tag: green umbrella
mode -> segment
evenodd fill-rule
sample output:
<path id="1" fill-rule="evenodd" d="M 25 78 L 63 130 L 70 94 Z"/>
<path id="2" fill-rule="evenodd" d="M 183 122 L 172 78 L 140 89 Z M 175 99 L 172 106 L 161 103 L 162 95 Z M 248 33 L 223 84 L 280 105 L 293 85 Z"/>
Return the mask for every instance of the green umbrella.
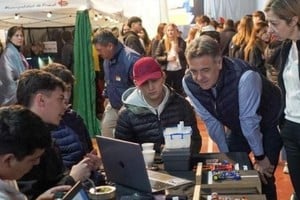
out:
<path id="1" fill-rule="evenodd" d="M 92 54 L 91 31 L 91 27 L 88 10 L 83 11 L 77 11 L 75 30 L 74 49 L 74 73 L 76 80 L 74 88 L 74 95 L 73 104 L 74 108 L 83 119 L 87 127 L 91 137 L 94 137 L 95 135 L 100 133 L 99 122 L 96 116 L 96 103 L 95 74 L 93 61 Z"/>

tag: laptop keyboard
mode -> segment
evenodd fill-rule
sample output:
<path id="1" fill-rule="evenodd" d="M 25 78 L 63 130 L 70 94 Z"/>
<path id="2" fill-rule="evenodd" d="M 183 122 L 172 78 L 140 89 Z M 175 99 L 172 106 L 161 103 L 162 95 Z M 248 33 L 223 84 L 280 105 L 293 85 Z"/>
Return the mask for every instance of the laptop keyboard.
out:
<path id="1" fill-rule="evenodd" d="M 161 190 L 163 188 L 168 188 L 173 186 L 173 185 L 166 183 L 161 182 L 156 180 L 152 180 L 150 179 L 151 188 L 155 190 Z"/>
<path id="2" fill-rule="evenodd" d="M 147 170 L 148 175 L 150 179 L 159 180 L 165 182 L 167 182 L 173 179 L 175 177 L 170 177 L 170 175 L 157 172 L 149 170 Z"/>

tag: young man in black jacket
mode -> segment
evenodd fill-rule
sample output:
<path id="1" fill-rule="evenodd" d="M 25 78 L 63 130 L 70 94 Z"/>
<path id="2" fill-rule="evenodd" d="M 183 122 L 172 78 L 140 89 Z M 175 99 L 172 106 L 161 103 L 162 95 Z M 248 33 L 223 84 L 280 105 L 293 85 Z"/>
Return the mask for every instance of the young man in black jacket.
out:
<path id="1" fill-rule="evenodd" d="M 142 44 L 139 36 L 138 35 L 142 30 L 142 22 L 141 18 L 134 16 L 128 19 L 128 26 L 130 27 L 130 31 L 127 32 L 124 36 L 124 45 L 125 45 L 134 50 L 142 56 L 143 56 L 147 53 L 145 53 L 145 49 Z"/>
<path id="2" fill-rule="evenodd" d="M 165 142 L 163 134 L 163 130 L 167 127 L 175 127 L 180 121 L 184 121 L 185 126 L 191 126 L 192 130 L 191 143 L 191 147 L 192 153 L 199 153 L 201 146 L 201 136 L 197 127 L 197 123 L 194 111 L 192 107 L 186 99 L 165 85 L 165 75 L 160 66 L 152 57 L 143 57 L 134 64 L 133 73 L 134 82 L 136 86 L 135 88 L 131 88 L 124 92 L 122 96 L 123 106 L 120 111 L 115 132 L 115 137 L 121 139 L 138 143 L 142 143 L 151 142 L 155 143 L 155 149 L 158 153 Z"/>

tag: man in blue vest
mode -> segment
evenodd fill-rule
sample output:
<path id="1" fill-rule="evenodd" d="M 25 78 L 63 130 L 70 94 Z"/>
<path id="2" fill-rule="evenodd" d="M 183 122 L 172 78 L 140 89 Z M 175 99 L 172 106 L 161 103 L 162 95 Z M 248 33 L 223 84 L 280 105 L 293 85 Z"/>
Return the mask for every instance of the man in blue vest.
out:
<path id="1" fill-rule="evenodd" d="M 254 156 L 254 168 L 259 172 L 263 185 L 262 189 L 268 200 L 277 200 L 274 172 L 277 165 L 282 142 L 277 126 L 279 113 L 281 106 L 281 91 L 252 67 L 242 60 L 232 59 L 221 56 L 219 44 L 213 39 L 208 36 L 201 36 L 190 44 L 186 51 L 186 55 L 189 66 L 189 71 L 183 79 L 183 84 L 185 92 L 190 99 L 196 111 L 201 117 L 205 123 L 210 136 L 217 145 L 221 152 L 251 152 Z M 225 132 L 225 127 L 229 130 Z"/>

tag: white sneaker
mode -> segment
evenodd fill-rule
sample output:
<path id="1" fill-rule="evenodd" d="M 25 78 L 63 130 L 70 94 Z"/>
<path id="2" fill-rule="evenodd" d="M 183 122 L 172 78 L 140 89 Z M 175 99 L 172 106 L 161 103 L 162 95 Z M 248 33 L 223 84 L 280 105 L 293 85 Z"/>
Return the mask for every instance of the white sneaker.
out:
<path id="1" fill-rule="evenodd" d="M 285 164 L 283 168 L 283 173 L 288 174 L 289 174 L 288 165 L 286 161 Z"/>
<path id="2" fill-rule="evenodd" d="M 290 198 L 290 200 L 298 200 L 298 199 L 295 194 L 296 193 L 293 193 Z"/>

